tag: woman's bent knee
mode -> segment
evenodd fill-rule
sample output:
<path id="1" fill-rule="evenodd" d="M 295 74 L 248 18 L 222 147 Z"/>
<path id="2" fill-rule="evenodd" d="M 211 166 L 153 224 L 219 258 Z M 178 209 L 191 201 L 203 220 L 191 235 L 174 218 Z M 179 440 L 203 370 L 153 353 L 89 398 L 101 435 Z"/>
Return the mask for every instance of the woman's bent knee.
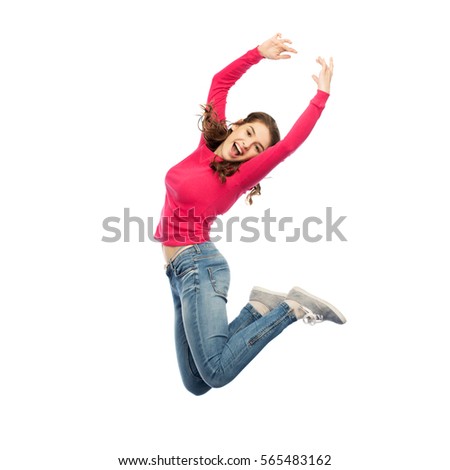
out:
<path id="1" fill-rule="evenodd" d="M 208 392 L 211 388 L 209 385 L 202 381 L 203 382 L 197 381 L 199 382 L 187 381 L 183 381 L 183 383 L 185 387 L 188 391 L 194 395 L 199 396 L 203 395 Z"/>

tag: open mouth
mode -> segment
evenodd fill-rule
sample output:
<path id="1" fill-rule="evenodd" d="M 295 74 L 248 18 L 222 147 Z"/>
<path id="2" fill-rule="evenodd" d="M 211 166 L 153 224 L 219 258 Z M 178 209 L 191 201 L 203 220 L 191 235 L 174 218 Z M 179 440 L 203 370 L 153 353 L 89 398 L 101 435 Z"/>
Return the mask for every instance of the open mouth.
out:
<path id="1" fill-rule="evenodd" d="M 238 144 L 234 142 L 232 146 L 233 152 L 235 156 L 240 156 L 242 155 L 242 151 Z"/>

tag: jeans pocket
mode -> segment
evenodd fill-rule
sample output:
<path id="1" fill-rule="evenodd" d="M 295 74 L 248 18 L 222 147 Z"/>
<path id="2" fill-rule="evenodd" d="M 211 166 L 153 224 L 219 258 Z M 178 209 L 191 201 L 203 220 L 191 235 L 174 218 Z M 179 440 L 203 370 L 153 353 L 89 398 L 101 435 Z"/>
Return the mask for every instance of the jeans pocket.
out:
<path id="1" fill-rule="evenodd" d="M 179 278 L 183 277 L 192 271 L 196 270 L 196 265 L 191 258 L 185 257 L 187 258 L 180 258 L 179 260 L 175 260 L 173 268 L 174 273 L 177 278 Z"/>
<path id="2" fill-rule="evenodd" d="M 227 264 L 223 264 L 216 267 L 209 267 L 207 268 L 211 284 L 215 293 L 227 300 L 227 296 L 229 287 L 230 279 L 230 275 L 229 268 Z"/>

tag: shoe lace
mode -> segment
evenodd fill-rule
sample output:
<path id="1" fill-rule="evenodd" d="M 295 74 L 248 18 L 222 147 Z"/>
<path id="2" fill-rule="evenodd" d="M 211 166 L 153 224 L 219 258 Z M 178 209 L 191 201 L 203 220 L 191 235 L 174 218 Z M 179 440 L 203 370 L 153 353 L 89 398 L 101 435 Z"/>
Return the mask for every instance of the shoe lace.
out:
<path id="1" fill-rule="evenodd" d="M 324 321 L 323 316 L 322 314 L 317 314 L 313 312 L 309 309 L 303 306 L 301 306 L 301 308 L 305 313 L 304 317 L 303 315 L 303 320 L 305 324 L 310 324 L 308 325 L 313 326 L 317 323 L 323 322 Z"/>

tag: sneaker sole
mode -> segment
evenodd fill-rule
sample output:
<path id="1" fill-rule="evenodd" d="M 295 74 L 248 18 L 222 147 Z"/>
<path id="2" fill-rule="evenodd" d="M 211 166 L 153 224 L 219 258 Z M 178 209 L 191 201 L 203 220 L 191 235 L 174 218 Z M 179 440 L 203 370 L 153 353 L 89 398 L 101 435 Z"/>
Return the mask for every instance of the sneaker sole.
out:
<path id="1" fill-rule="evenodd" d="M 293 289 L 312 299 L 313 299 L 323 304 L 331 310 L 338 317 L 342 324 L 346 323 L 346 319 L 342 313 L 335 307 L 333 305 L 318 297 L 313 295 L 297 286 L 293 288 Z"/>

